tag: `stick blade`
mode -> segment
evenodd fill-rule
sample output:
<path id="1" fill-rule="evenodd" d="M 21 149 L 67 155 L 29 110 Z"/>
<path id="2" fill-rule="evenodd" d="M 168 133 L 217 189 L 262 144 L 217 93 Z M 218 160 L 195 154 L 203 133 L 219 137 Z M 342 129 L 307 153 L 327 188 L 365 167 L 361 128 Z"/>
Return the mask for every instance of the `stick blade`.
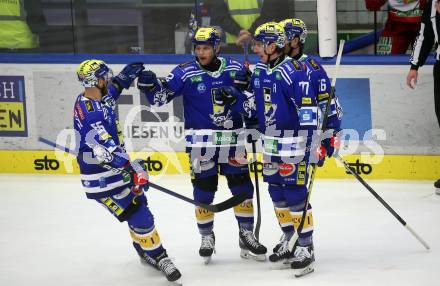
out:
<path id="1" fill-rule="evenodd" d="M 213 212 L 221 212 L 227 209 L 229 209 L 243 202 L 247 197 L 247 193 L 243 192 L 241 192 L 222 202 L 218 204 L 213 205 L 199 204 L 199 206 Z"/>

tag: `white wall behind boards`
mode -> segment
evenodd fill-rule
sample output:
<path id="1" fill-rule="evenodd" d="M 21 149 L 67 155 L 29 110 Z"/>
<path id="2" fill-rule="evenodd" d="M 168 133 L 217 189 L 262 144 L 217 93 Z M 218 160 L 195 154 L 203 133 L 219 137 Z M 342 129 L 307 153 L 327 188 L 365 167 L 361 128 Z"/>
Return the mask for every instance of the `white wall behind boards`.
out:
<path id="1" fill-rule="evenodd" d="M 405 80 L 409 66 L 368 65 L 360 66 L 346 65 L 341 67 L 336 89 L 344 109 L 343 127 L 360 131 L 360 140 L 364 139 L 365 131 L 371 128 L 384 130 L 385 138 L 373 138 L 384 149 L 386 154 L 440 154 L 440 130 L 434 112 L 432 66 L 421 67 L 418 87 L 413 91 L 406 87 Z M 1 79 L 7 76 L 23 76 L 25 81 L 25 90 L 28 137 L 0 137 L 0 149 L 50 149 L 37 141 L 39 136 L 55 141 L 61 130 L 72 127 L 73 105 L 76 96 L 83 90 L 75 75 L 76 64 L 0 64 L 0 106 L 4 106 L 1 99 L 2 94 L 2 84 Z M 141 117 L 141 107 L 146 100 L 140 98 L 139 91 L 133 87 L 123 93 L 118 107 L 123 129 L 129 149 L 140 150 L 148 146 L 157 151 L 184 151 L 183 137 L 182 106 L 180 101 L 157 110 L 159 116 L 154 116 L 146 110 Z M 175 65 L 152 65 L 146 67 L 156 72 L 158 76 L 165 76 Z M 110 65 L 116 74 L 124 65 Z M 333 75 L 333 66 L 326 66 L 329 76 Z M 127 116 L 131 110 L 130 115 L 136 114 L 131 121 Z M 0 127 L 0 134 L 6 129 Z M 0 123 L 8 118 L 0 119 Z"/>

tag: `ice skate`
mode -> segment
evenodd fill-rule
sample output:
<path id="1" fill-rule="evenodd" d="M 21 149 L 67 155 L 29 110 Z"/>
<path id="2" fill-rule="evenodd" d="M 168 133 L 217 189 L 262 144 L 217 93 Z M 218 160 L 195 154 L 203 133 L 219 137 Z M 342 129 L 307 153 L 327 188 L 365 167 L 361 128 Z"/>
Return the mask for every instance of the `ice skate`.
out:
<path id="1" fill-rule="evenodd" d="M 202 239 L 201 244 L 199 251 L 199 255 L 204 259 L 204 264 L 209 264 L 211 260 L 212 254 L 215 253 L 215 236 L 213 232 L 207 235 L 202 235 Z"/>
<path id="2" fill-rule="evenodd" d="M 290 251 L 288 246 L 290 238 L 289 238 L 284 234 L 283 234 L 280 239 L 279 243 L 273 248 L 273 252 L 274 253 L 269 256 L 269 260 L 272 262 L 277 262 L 282 261 L 280 260 L 286 261 L 292 258 L 293 256 Z M 296 241 L 292 252 L 293 254 L 297 245 L 297 241 Z M 289 264 L 291 263 L 286 263 Z"/>
<path id="3" fill-rule="evenodd" d="M 140 258 L 140 261 L 142 264 L 150 266 L 157 270 L 160 270 L 157 265 L 156 260 L 146 254 L 138 244 L 134 243 L 133 242 L 134 248 L 135 246 L 136 251 Z"/>
<path id="4" fill-rule="evenodd" d="M 307 246 L 300 246 L 298 245 L 295 250 L 293 259 L 291 264 L 291 268 L 293 269 L 295 277 L 301 277 L 310 273 L 314 272 L 314 263 L 315 259 L 314 254 L 314 248 L 312 243 L 311 245 Z"/>
<path id="5" fill-rule="evenodd" d="M 172 282 L 178 285 L 182 285 L 181 281 L 177 281 L 181 278 L 181 274 L 174 264 L 168 256 L 166 252 L 167 251 L 164 251 L 156 257 L 155 261 L 156 261 L 158 269 L 164 273 L 168 281 Z"/>
<path id="6" fill-rule="evenodd" d="M 274 263 L 272 264 L 271 269 L 279 270 L 288 269 L 289 269 L 293 258 L 293 255 L 291 251 L 290 253 L 289 246 L 289 241 L 286 236 L 283 235 L 279 243 L 273 249 L 274 253 L 269 256 L 269 260 Z M 295 250 L 296 244 L 295 242 L 294 250 Z"/>
<path id="7" fill-rule="evenodd" d="M 265 246 L 260 243 L 255 237 L 253 231 L 242 228 L 240 228 L 239 235 L 239 245 L 241 249 L 240 256 L 245 259 L 249 259 L 250 258 L 254 259 L 258 261 L 266 261 L 266 256 L 267 250 Z"/>

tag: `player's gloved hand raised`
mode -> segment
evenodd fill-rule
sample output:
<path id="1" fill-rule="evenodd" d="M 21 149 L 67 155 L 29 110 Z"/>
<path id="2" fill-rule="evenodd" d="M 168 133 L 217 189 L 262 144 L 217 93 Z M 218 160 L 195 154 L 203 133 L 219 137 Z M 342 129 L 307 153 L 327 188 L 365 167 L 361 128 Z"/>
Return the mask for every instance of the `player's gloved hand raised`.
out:
<path id="1" fill-rule="evenodd" d="M 250 80 L 252 74 L 250 70 L 240 70 L 236 72 L 234 79 L 234 86 L 240 90 L 240 91 L 244 91 L 248 89 Z"/>
<path id="2" fill-rule="evenodd" d="M 148 173 L 147 168 L 145 164 L 145 160 L 137 159 L 131 162 L 132 163 L 128 162 L 124 167 L 124 170 L 128 172 L 130 174 L 130 178 L 132 183 L 132 192 L 137 196 L 141 195 L 148 190 L 149 187 L 148 182 Z"/>
<path id="3" fill-rule="evenodd" d="M 139 89 L 144 92 L 148 92 L 153 90 L 158 84 L 156 74 L 153 72 L 149 70 L 145 70 L 147 71 L 142 71 L 139 77 L 137 85 L 138 89 Z"/>
<path id="4" fill-rule="evenodd" d="M 134 62 L 136 63 L 131 63 L 125 66 L 121 72 L 117 75 L 113 77 L 113 81 L 117 83 L 121 90 L 122 89 L 128 89 L 133 82 L 140 74 L 144 69 L 143 63 L 139 62 Z"/>
<path id="5" fill-rule="evenodd" d="M 240 93 L 237 88 L 236 88 L 232 86 L 226 86 L 219 89 L 217 89 L 213 90 L 214 96 L 214 103 L 221 106 L 230 105 L 234 104 L 240 94 Z"/>

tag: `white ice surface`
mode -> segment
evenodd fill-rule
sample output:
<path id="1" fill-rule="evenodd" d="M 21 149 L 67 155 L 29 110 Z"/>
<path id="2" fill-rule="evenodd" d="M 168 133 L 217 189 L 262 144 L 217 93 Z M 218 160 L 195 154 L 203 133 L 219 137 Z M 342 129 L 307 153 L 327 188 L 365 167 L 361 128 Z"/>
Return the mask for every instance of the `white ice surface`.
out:
<path id="1" fill-rule="evenodd" d="M 321 180 L 316 182 L 312 197 L 315 225 L 314 239 L 316 255 L 315 273 L 298 279 L 294 278 L 291 270 L 271 270 L 270 263 L 243 260 L 239 256 L 237 224 L 231 210 L 216 215 L 215 224 L 217 251 L 210 265 L 205 266 L 198 254 L 200 240 L 195 221 L 193 205 L 152 189 L 147 194 L 163 244 L 183 275 L 184 286 L 195 285 L 277 285 L 339 285 L 440 285 L 440 196 L 434 194 L 432 182 L 390 181 L 372 181 L 371 185 L 432 248 L 428 251 L 365 189 L 357 181 L 345 180 Z M 0 286 L 25 286 L 61 285 L 71 286 L 101 285 L 110 286 L 168 285 L 161 273 L 140 264 L 138 258 L 133 249 L 126 225 L 120 223 L 95 202 L 87 199 L 82 191 L 78 176 L 20 175 L 0 175 Z M 271 202 L 266 190 L 266 185 L 262 183 L 260 192 L 262 199 L 262 214 L 261 241 L 271 250 L 281 234 L 275 218 Z M 156 183 L 191 197 L 191 186 L 188 176 L 176 175 L 153 179 Z M 230 196 L 222 178 L 216 202 L 223 200 Z"/>

